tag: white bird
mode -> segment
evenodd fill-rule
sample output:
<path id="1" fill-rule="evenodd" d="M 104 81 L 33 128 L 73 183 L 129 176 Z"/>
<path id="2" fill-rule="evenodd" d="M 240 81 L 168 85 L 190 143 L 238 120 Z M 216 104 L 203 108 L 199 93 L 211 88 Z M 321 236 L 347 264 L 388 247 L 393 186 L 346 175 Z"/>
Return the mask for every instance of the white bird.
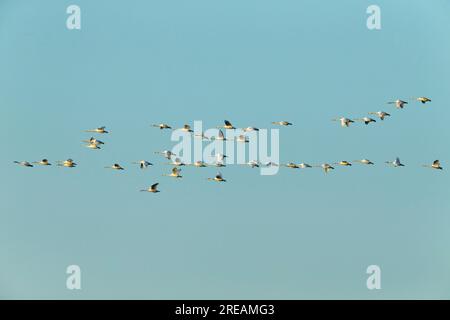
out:
<path id="1" fill-rule="evenodd" d="M 263 164 L 264 167 L 272 167 L 272 166 L 276 167 L 280 166 L 278 164 L 270 161 Z"/>
<path id="2" fill-rule="evenodd" d="M 221 173 L 217 173 L 215 177 L 213 178 L 208 178 L 209 181 L 222 182 L 226 182 L 226 181 L 223 177 Z"/>
<path id="3" fill-rule="evenodd" d="M 160 183 L 156 183 L 152 185 L 149 188 L 140 190 L 141 192 L 145 192 L 156 193 L 160 192 L 157 188 L 157 187 L 159 184 Z"/>
<path id="4" fill-rule="evenodd" d="M 217 153 L 219 154 L 216 154 L 216 160 L 219 161 L 224 161 L 224 160 L 227 156 L 221 153 Z"/>
<path id="5" fill-rule="evenodd" d="M 442 168 L 439 160 L 435 160 L 431 165 L 423 165 L 423 167 L 426 167 L 434 169 L 443 170 L 443 168 Z"/>
<path id="6" fill-rule="evenodd" d="M 176 158 L 173 160 L 171 160 L 173 161 L 167 164 L 172 165 L 176 167 L 181 166 L 185 166 L 185 163 L 182 162 L 180 158 L 176 157 L 178 158 Z"/>
<path id="7" fill-rule="evenodd" d="M 356 162 L 367 165 L 373 165 L 375 164 L 371 161 L 367 159 L 362 159 L 360 160 L 353 160 L 353 162 Z"/>
<path id="8" fill-rule="evenodd" d="M 332 121 L 339 121 L 342 127 L 349 127 L 350 124 L 354 122 L 354 121 L 350 119 L 345 117 L 341 117 L 341 118 L 332 119 Z"/>
<path id="9" fill-rule="evenodd" d="M 227 139 L 226 139 L 222 130 L 219 130 L 218 135 L 219 136 L 214 137 L 214 140 L 227 141 Z"/>
<path id="10" fill-rule="evenodd" d="M 28 167 L 33 167 L 33 165 L 27 161 L 15 161 L 13 162 L 21 166 Z"/>
<path id="11" fill-rule="evenodd" d="M 272 124 L 283 126 L 289 126 L 293 125 L 293 124 L 287 121 L 279 121 L 275 122 L 272 122 Z"/>
<path id="12" fill-rule="evenodd" d="M 201 138 L 203 140 L 208 140 L 209 142 L 210 138 L 208 137 L 207 137 L 203 132 L 199 134 L 195 134 L 196 139 L 197 138 Z"/>
<path id="13" fill-rule="evenodd" d="M 407 105 L 408 103 L 408 102 L 398 99 L 397 100 L 388 102 L 388 104 L 395 104 L 396 108 L 401 109 L 403 109 L 406 103 Z"/>
<path id="14" fill-rule="evenodd" d="M 192 133 L 193 131 L 191 128 L 191 126 L 187 124 L 186 124 L 181 128 L 179 130 L 186 132 Z"/>
<path id="15" fill-rule="evenodd" d="M 207 167 L 207 164 L 205 162 L 198 160 L 200 161 L 195 161 L 194 163 L 190 164 L 189 165 L 189 166 L 193 166 L 198 168 L 203 167 Z"/>
<path id="16" fill-rule="evenodd" d="M 252 160 L 248 162 L 249 163 L 242 164 L 248 166 L 252 168 L 258 168 L 260 167 L 260 163 L 259 162 L 255 160 Z"/>
<path id="17" fill-rule="evenodd" d="M 175 167 L 171 170 L 173 171 L 169 174 L 163 174 L 163 176 L 165 176 L 177 178 L 182 178 L 181 174 L 180 176 L 181 169 L 179 169 L 176 167 Z"/>
<path id="18" fill-rule="evenodd" d="M 284 166 L 288 168 L 295 169 L 299 169 L 300 167 L 296 164 L 291 162 L 289 163 L 288 163 L 282 166 Z"/>
<path id="19" fill-rule="evenodd" d="M 172 129 L 172 127 L 167 124 L 163 123 L 159 123 L 161 124 L 154 124 L 151 126 L 159 128 L 160 130 L 167 129 Z"/>
<path id="20" fill-rule="evenodd" d="M 387 117 L 391 115 L 390 114 L 386 112 L 382 111 L 377 111 L 379 112 L 369 112 L 369 114 L 371 114 L 375 115 L 381 119 L 379 120 L 384 120 L 386 116 Z"/>
<path id="21" fill-rule="evenodd" d="M 393 161 L 386 161 L 386 163 L 395 167 L 401 167 L 405 165 L 401 163 L 399 157 L 398 157 Z"/>
<path id="22" fill-rule="evenodd" d="M 84 132 L 92 132 L 102 134 L 106 134 L 110 132 L 106 131 L 106 127 L 104 126 L 103 126 L 95 129 L 84 130 L 86 131 Z"/>
<path id="23" fill-rule="evenodd" d="M 352 166 L 352 164 L 348 161 L 346 161 L 344 160 L 339 162 L 333 163 L 334 165 L 347 166 Z"/>
<path id="24" fill-rule="evenodd" d="M 248 127 L 243 129 L 244 132 L 248 132 L 259 131 L 259 129 L 254 127 Z"/>
<path id="25" fill-rule="evenodd" d="M 137 162 L 133 162 L 133 164 L 139 164 L 139 165 L 141 169 L 145 169 L 150 166 L 153 166 L 153 164 L 145 160 L 141 160 Z"/>
<path id="26" fill-rule="evenodd" d="M 249 142 L 248 136 L 247 138 L 245 135 L 238 135 L 240 136 L 236 137 L 236 141 L 238 142 L 247 143 Z"/>
<path id="27" fill-rule="evenodd" d="M 97 144 L 93 143 L 89 143 L 85 145 L 87 148 L 95 150 L 100 149 L 102 148 Z"/>
<path id="28" fill-rule="evenodd" d="M 176 156 L 177 155 L 172 152 L 173 151 L 167 150 L 163 150 L 165 151 L 159 151 L 155 152 L 155 154 L 159 154 L 164 156 L 166 158 L 170 160 L 172 156 Z"/>
<path id="29" fill-rule="evenodd" d="M 33 162 L 31 163 L 43 166 L 50 166 L 51 164 L 47 159 L 43 159 L 40 161 Z"/>
<path id="30" fill-rule="evenodd" d="M 91 144 L 102 145 L 105 143 L 93 137 L 92 137 L 88 140 L 83 140 L 82 142 L 88 143 Z"/>
<path id="31" fill-rule="evenodd" d="M 72 168 L 77 166 L 77 165 L 72 159 L 68 159 L 64 161 L 57 161 L 57 165 L 59 166 L 68 167 Z"/>
<path id="32" fill-rule="evenodd" d="M 304 163 L 301 163 L 297 165 L 299 168 L 303 169 L 308 168 L 312 168 L 312 166 L 308 164 Z"/>
<path id="33" fill-rule="evenodd" d="M 313 167 L 319 167 L 323 169 L 325 173 L 327 173 L 331 170 L 334 170 L 335 168 L 329 164 L 327 163 L 325 163 L 321 165 L 316 165 Z"/>
<path id="34" fill-rule="evenodd" d="M 111 166 L 104 167 L 106 168 L 116 170 L 123 170 L 125 169 L 118 164 L 116 163 Z"/>
<path id="35" fill-rule="evenodd" d="M 216 161 L 212 164 L 210 164 L 211 166 L 220 167 L 226 167 L 226 164 L 222 161 Z"/>
<path id="36" fill-rule="evenodd" d="M 372 122 L 376 122 L 377 121 L 373 119 L 368 117 L 364 117 L 362 118 L 358 118 L 354 120 L 359 121 L 361 121 L 365 123 L 365 125 L 367 125 Z"/>
<path id="37" fill-rule="evenodd" d="M 223 126 L 219 126 L 216 128 L 231 129 L 236 129 L 231 123 L 230 121 L 226 120 L 224 120 L 224 124 Z"/>

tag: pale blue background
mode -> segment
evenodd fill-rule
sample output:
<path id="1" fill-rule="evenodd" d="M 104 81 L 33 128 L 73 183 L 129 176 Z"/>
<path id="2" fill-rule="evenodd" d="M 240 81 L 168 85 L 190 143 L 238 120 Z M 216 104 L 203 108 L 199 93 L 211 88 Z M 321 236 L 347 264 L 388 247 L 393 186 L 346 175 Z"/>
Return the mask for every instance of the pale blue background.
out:
<path id="1" fill-rule="evenodd" d="M 297 1 L 240 0 L 144 1 L 34 1 L 0 0 L 0 133 L 2 145 L 0 156 L 0 298 L 84 299 L 101 298 L 176 299 L 220 298 L 285 299 L 318 298 L 333 299 L 450 298 L 450 187 L 448 173 L 421 168 L 421 164 L 440 158 L 445 168 L 450 162 L 448 122 L 450 94 L 450 2 L 445 0 L 423 1 Z M 240 126 L 270 127 L 270 121 L 286 119 L 296 124 L 281 131 L 281 161 L 328 162 L 366 157 L 378 163 L 373 167 L 338 168 L 327 176 L 318 169 L 306 171 L 283 170 L 276 176 L 262 176 L 248 168 L 224 168 L 227 184 L 211 184 L 204 180 L 216 170 L 185 169 L 183 181 L 161 177 L 163 160 L 152 153 L 170 147 L 169 134 L 148 126 L 161 120 L 178 126 L 196 119 L 213 128 L 225 118 Z M 329 119 L 340 115 L 357 116 L 384 109 L 393 115 L 387 121 L 366 127 L 360 124 L 344 130 Z M 81 130 L 105 124 L 113 133 L 102 138 L 109 143 L 99 152 L 83 148 L 80 140 L 89 136 Z M 38 160 L 45 157 L 53 161 L 72 157 L 80 164 L 75 170 L 52 167 L 25 168 L 13 165 L 12 160 Z M 367 291 L 365 270 L 370 263 L 382 266 L 382 291 Z M 67 291 L 65 268 L 72 263 L 82 267 L 82 291 Z M 66 30 L 66 7 L 72 3 L 82 6 L 82 31 Z M 369 31 L 366 27 L 366 6 L 375 3 L 382 8 L 382 31 Z M 425 106 L 415 102 L 400 111 L 384 102 L 397 98 L 407 98 L 424 95 L 434 100 Z M 159 165 L 142 173 L 128 163 L 145 157 Z M 398 155 L 407 166 L 399 169 L 389 168 L 382 163 Z M 136 192 L 158 180 L 162 192 L 156 195 Z M 119 174 L 102 168 L 117 161 L 129 169 Z"/>

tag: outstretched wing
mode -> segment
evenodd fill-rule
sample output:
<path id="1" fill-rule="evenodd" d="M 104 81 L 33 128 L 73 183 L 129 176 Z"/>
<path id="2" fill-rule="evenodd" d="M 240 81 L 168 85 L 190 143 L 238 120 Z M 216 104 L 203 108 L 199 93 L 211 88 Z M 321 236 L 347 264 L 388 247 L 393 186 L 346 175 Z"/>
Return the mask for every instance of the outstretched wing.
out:
<path id="1" fill-rule="evenodd" d="M 152 190 L 156 190 L 158 185 L 160 184 L 158 183 L 154 183 L 156 184 L 151 185 L 150 189 Z"/>

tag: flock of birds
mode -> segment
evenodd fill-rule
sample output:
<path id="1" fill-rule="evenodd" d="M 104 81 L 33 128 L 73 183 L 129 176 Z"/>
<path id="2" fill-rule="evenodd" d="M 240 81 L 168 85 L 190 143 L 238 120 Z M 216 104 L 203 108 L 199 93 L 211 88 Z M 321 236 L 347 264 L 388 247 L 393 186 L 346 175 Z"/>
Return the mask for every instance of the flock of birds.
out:
<path id="1" fill-rule="evenodd" d="M 339 121 L 342 127 L 349 127 L 351 123 L 353 123 L 356 121 L 360 121 L 364 123 L 366 125 L 370 124 L 372 122 L 376 122 L 376 120 L 372 118 L 365 116 L 367 117 L 357 118 L 352 120 L 352 119 L 346 117 L 342 117 L 334 119 L 332 120 L 335 121 Z M 400 99 L 396 99 L 398 100 L 388 102 L 388 104 L 395 104 L 396 109 L 403 109 L 408 102 Z M 383 121 L 385 118 L 391 116 L 390 114 L 384 111 L 378 111 L 376 112 L 369 112 L 368 114 L 372 115 L 376 115 L 379 119 Z M 431 102 L 431 99 L 430 99 L 426 97 L 419 97 L 417 98 L 412 98 L 415 100 L 422 103 L 422 104 L 426 104 L 427 102 Z"/>
<path id="2" fill-rule="evenodd" d="M 226 167 L 225 161 L 226 155 L 222 154 L 216 154 L 216 161 L 211 164 L 201 161 L 197 161 L 191 164 L 185 164 L 170 150 L 154 152 L 162 156 L 171 161 L 167 164 L 174 166 L 169 174 L 162 174 L 165 176 L 175 178 L 182 178 L 180 167 L 184 166 L 205 167 L 211 166 L 218 167 Z M 333 165 L 346 166 L 352 166 L 352 163 L 359 163 L 365 165 L 374 165 L 374 163 L 368 159 L 348 161 L 344 160 L 330 164 L 326 163 L 318 165 L 312 165 L 305 163 L 294 163 L 280 164 L 269 162 L 263 164 L 256 160 L 252 160 L 245 164 L 253 168 L 276 166 L 281 166 L 293 169 L 301 169 L 318 167 L 323 169 L 325 174 L 334 169 Z M 216 127 L 219 129 L 217 136 L 207 137 L 204 133 L 198 134 L 194 134 L 196 138 L 213 141 L 214 140 L 225 141 L 232 139 L 238 142 L 249 143 L 248 137 L 243 134 L 232 138 L 225 137 L 223 130 L 234 130 L 236 129 L 229 120 L 225 120 L 224 125 Z M 365 117 L 352 119 L 345 117 L 342 117 L 331 120 L 339 121 L 342 127 L 348 127 L 356 121 L 361 121 L 367 125 L 377 120 L 369 117 Z M 15 164 L 26 167 L 43 166 L 48 166 L 52 165 L 47 158 L 42 160 L 33 162 L 23 161 L 14 161 Z M 101 148 L 104 142 L 94 137 L 91 137 L 87 140 L 82 140 L 87 148 L 96 150 Z M 63 161 L 57 161 L 55 165 L 72 169 L 78 165 L 71 158 Z M 439 170 L 443 170 L 439 160 L 435 160 L 430 164 L 424 164 L 423 167 Z M 84 131 L 102 135 L 109 133 L 105 126 Z M 159 193 L 158 187 L 159 183 L 154 183 L 150 187 L 139 190 L 142 192 Z M 138 165 L 142 170 L 154 165 L 146 160 L 141 160 L 132 163 Z M 388 102 L 388 104 L 394 104 L 396 108 L 403 109 L 408 102 L 403 100 L 397 100 Z M 391 115 L 384 111 L 369 112 L 369 114 L 375 115 L 381 120 L 383 120 Z M 394 167 L 401 167 L 405 166 L 398 157 L 392 161 L 386 161 L 385 163 Z M 221 182 L 227 182 L 219 171 L 215 176 L 207 179 L 208 181 Z M 162 130 L 174 130 L 171 126 L 165 123 L 151 125 Z M 125 169 L 121 165 L 115 163 L 104 168 L 121 171 Z M 278 121 L 271 124 L 286 127 L 294 124 L 287 121 Z M 431 102 L 431 99 L 424 97 L 412 98 L 423 104 Z M 190 133 L 193 133 L 191 126 L 186 124 L 178 130 Z M 255 127 L 249 127 L 241 129 L 244 133 L 260 130 Z"/>

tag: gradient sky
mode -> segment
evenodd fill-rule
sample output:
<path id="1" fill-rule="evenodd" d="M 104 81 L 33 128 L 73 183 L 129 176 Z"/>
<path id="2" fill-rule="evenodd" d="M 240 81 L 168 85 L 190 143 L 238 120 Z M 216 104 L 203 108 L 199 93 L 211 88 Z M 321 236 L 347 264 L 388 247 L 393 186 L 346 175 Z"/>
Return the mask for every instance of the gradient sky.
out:
<path id="1" fill-rule="evenodd" d="M 152 1 L 60 0 L 34 1 L 0 0 L 0 135 L 3 147 L 0 157 L 0 299 L 97 299 L 333 299 L 450 298 L 450 187 L 448 173 L 420 167 L 438 158 L 450 170 L 449 132 L 450 18 L 450 1 L 362 1 L 234 0 Z M 280 131 L 280 160 L 314 163 L 370 158 L 376 165 L 339 168 L 326 175 L 318 169 L 296 171 L 286 169 L 274 176 L 261 176 L 257 170 L 241 167 L 223 168 L 226 184 L 208 183 L 205 179 L 217 170 L 186 168 L 181 182 L 160 175 L 171 168 L 152 152 L 171 148 L 170 134 L 148 126 L 162 121 L 178 126 L 200 119 L 208 127 L 219 125 L 226 118 L 239 127 L 271 127 L 269 122 L 287 119 L 296 125 Z M 393 117 L 366 127 L 360 124 L 344 129 L 330 119 L 343 115 L 355 118 L 377 110 L 387 110 Z M 81 140 L 90 137 L 83 130 L 105 125 L 112 133 L 101 138 L 108 144 L 100 152 L 83 148 Z M 61 160 L 71 157 L 80 165 L 74 169 L 51 167 L 26 168 L 13 165 L 13 160 Z M 66 290 L 66 266 L 77 263 L 82 268 L 82 291 Z M 373 3 L 381 6 L 382 30 L 372 32 L 366 28 L 366 8 Z M 369 291 L 366 287 L 366 268 L 373 263 L 382 269 L 382 290 Z M 82 30 L 66 29 L 66 7 L 72 3 L 81 6 Z M 406 99 L 426 95 L 434 100 L 429 104 L 410 103 L 403 111 L 385 103 L 396 98 Z M 157 165 L 143 172 L 129 163 L 145 157 Z M 137 190 L 159 181 L 161 194 L 145 194 Z M 400 156 L 405 168 L 388 168 L 383 162 Z M 115 162 L 124 164 L 126 172 L 116 172 L 102 168 Z"/>

